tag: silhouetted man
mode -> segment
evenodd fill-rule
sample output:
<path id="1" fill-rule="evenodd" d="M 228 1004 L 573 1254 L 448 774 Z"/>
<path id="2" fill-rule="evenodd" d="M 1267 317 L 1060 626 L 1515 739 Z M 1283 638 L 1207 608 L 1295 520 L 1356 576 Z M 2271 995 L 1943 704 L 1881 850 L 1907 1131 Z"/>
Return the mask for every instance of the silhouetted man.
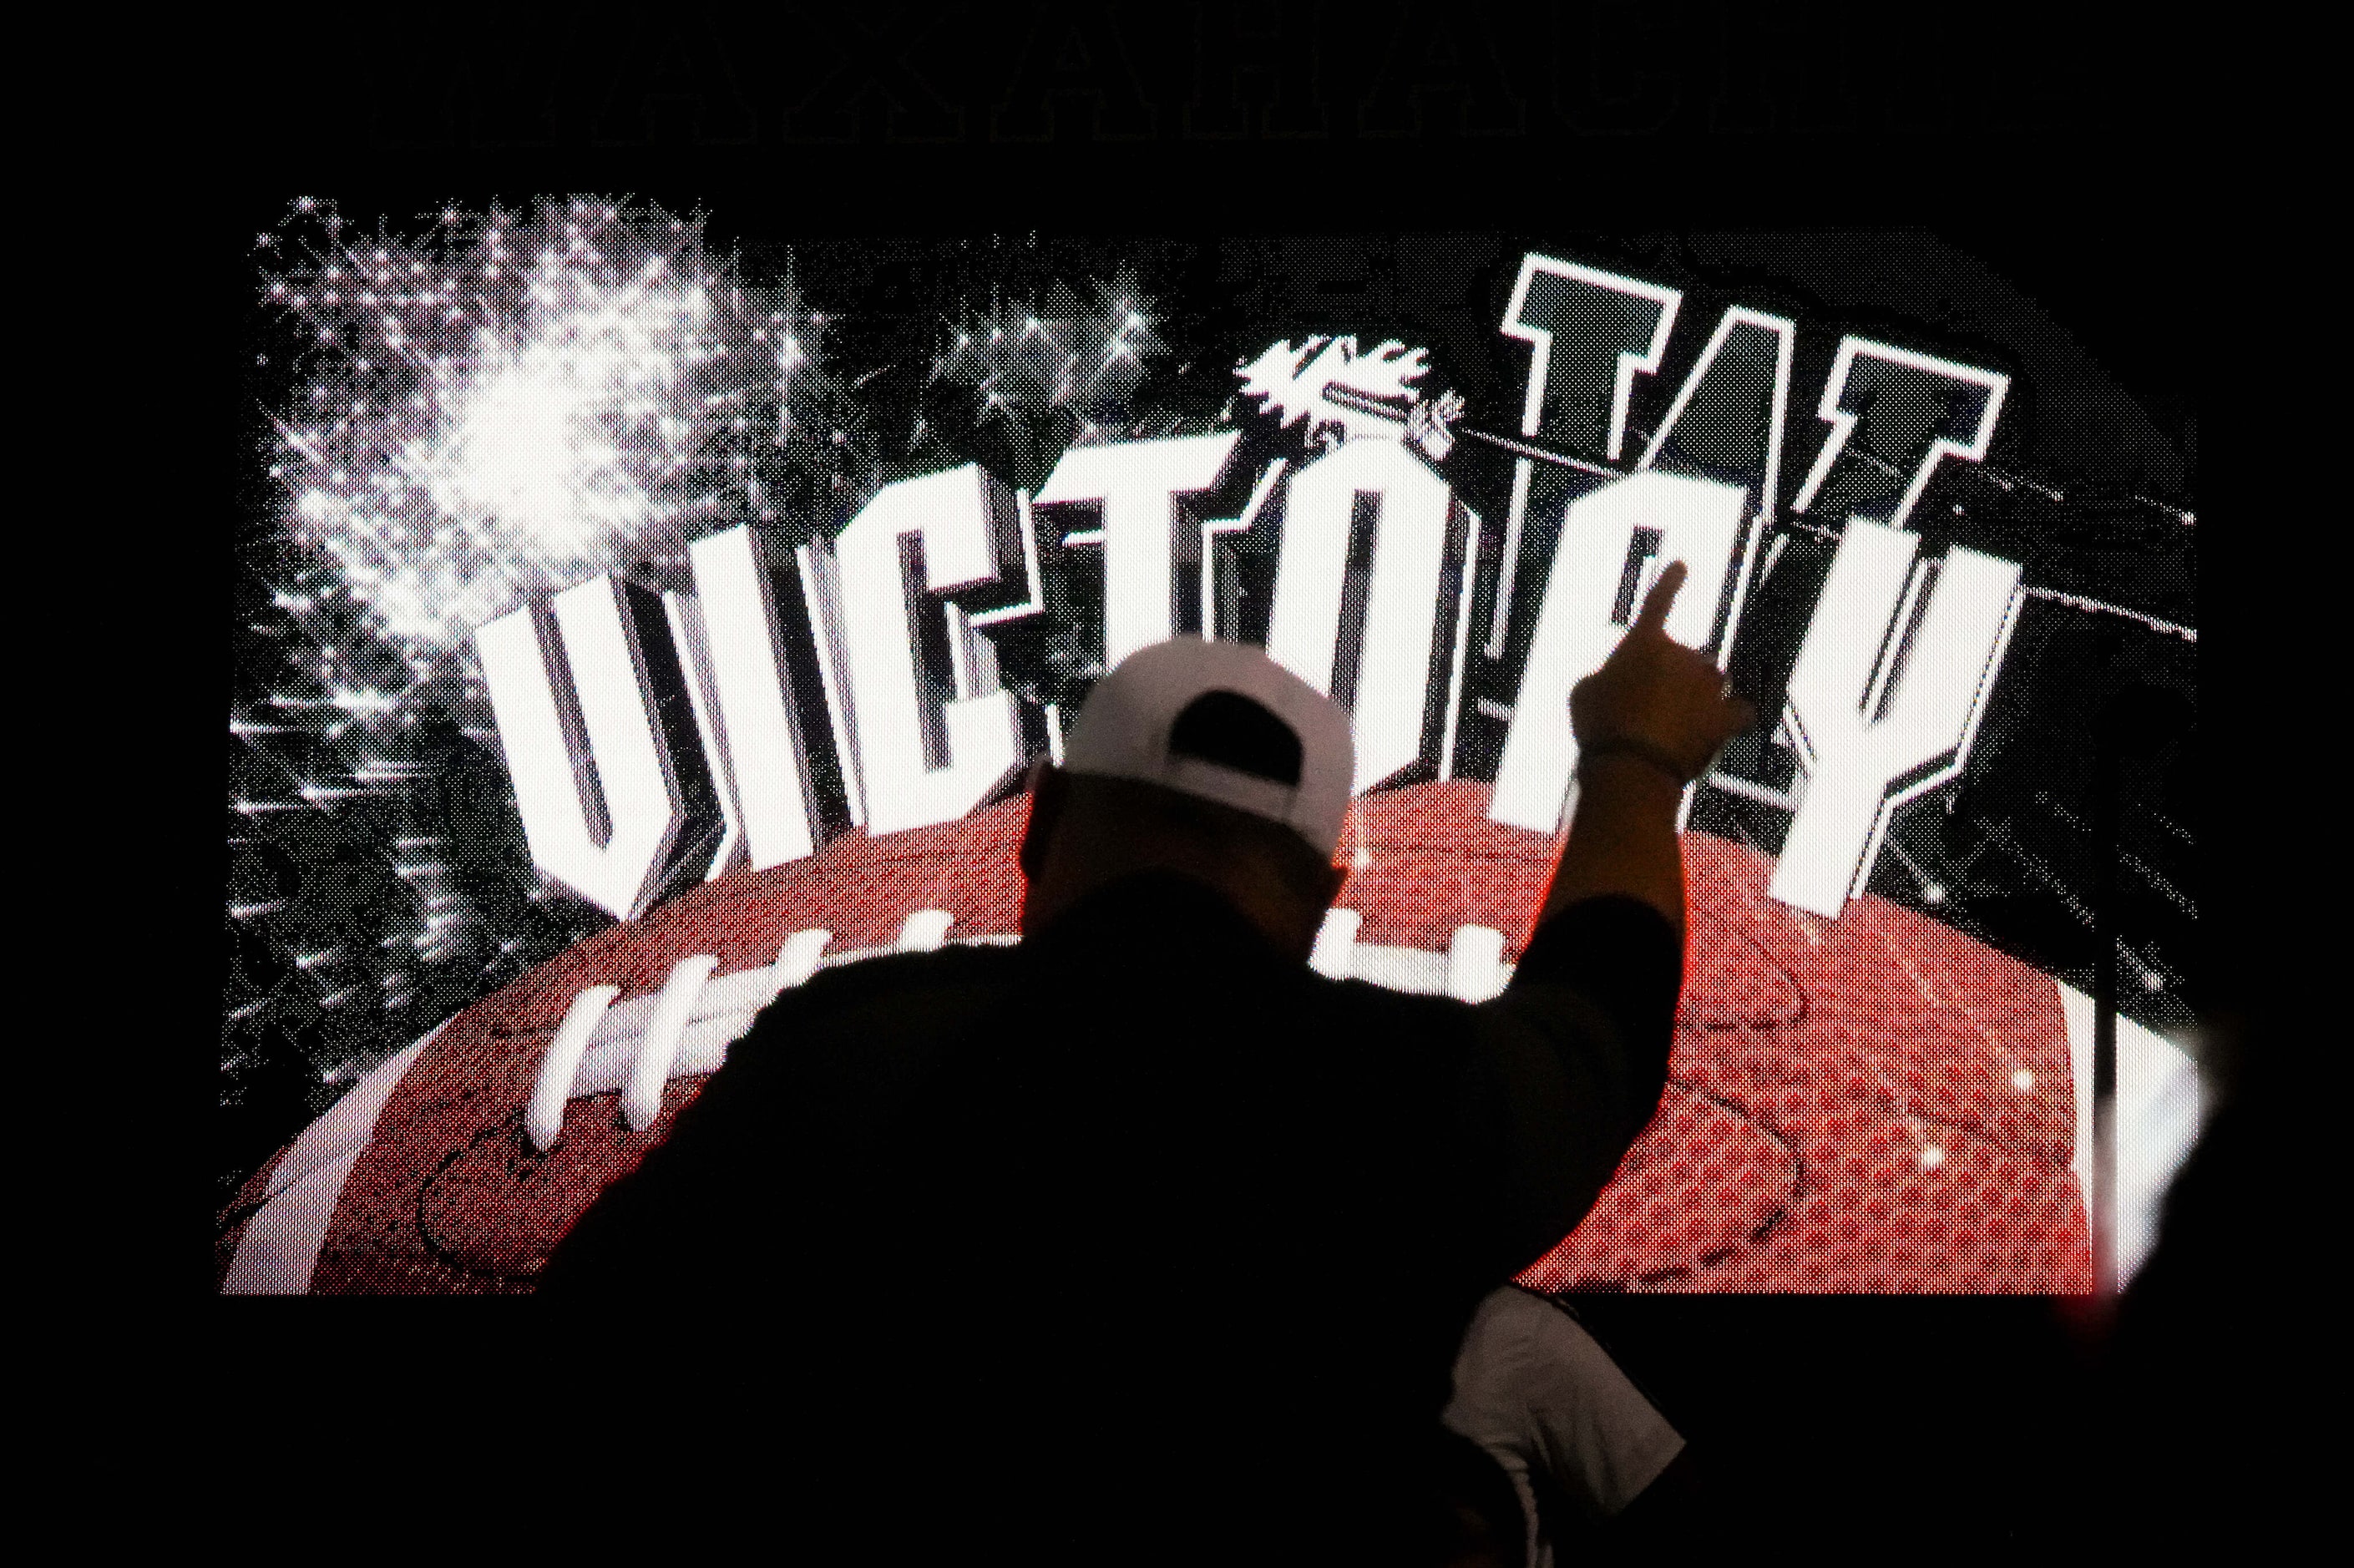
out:
<path id="1" fill-rule="evenodd" d="M 1449 1550 L 1431 1498 L 1451 1367 L 1478 1303 L 1575 1228 L 1659 1100 L 1681 978 L 1684 887 L 1675 823 L 1681 789 L 1754 715 L 1711 662 L 1662 630 L 1684 568 L 1669 567 L 1611 659 L 1572 694 L 1581 792 L 1540 920 L 1504 992 L 1479 1005 L 1324 979 L 1305 961 L 1345 874 L 1332 863 L 1350 802 L 1353 750 L 1342 712 L 1257 649 L 1183 638 L 1136 652 L 1098 683 L 1069 734 L 1064 767 L 1034 773 L 1021 945 L 882 958 L 822 972 L 770 1006 L 636 1174 L 614 1186 L 557 1249 L 543 1295 L 610 1298 L 639 1325 L 695 1326 L 675 1376 L 702 1419 L 729 1408 L 776 1443 L 797 1501 L 772 1527 L 786 1544 L 827 1487 L 911 1554 L 970 1542 L 1084 1561 L 1442 1561 Z"/>

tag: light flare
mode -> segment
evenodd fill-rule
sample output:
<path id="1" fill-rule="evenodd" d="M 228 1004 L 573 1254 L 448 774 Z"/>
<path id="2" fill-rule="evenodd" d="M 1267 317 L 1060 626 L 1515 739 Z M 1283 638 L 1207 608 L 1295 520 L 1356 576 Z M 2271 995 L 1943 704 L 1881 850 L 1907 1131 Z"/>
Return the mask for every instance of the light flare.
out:
<path id="1" fill-rule="evenodd" d="M 708 527 L 775 514 L 768 496 L 796 423 L 822 422 L 830 385 L 817 366 L 824 326 L 792 290 L 750 288 L 705 246 L 703 225 L 648 207 L 577 197 L 540 202 L 534 214 L 441 212 L 419 238 L 354 238 L 329 206 L 302 204 L 263 254 L 286 267 L 264 277 L 263 298 L 309 342 L 293 409 L 273 417 L 286 529 L 367 612 L 376 630 L 410 653 L 448 653 L 486 620 L 594 575 L 673 552 Z M 281 593 L 280 607 L 299 613 L 307 596 Z"/>

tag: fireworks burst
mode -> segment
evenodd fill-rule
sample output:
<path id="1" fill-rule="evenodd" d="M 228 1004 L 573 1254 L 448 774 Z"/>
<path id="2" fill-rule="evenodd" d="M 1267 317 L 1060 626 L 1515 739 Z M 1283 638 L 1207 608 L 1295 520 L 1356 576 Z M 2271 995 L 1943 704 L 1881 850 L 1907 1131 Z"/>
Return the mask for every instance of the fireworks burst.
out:
<path id="1" fill-rule="evenodd" d="M 989 313 L 949 325 L 948 344 L 933 360 L 928 379 L 966 389 L 978 424 L 1001 423 L 1013 449 L 1015 484 L 1034 488 L 1064 447 L 1132 434 L 1130 400 L 1146 374 L 1147 361 L 1167 350 L 1157 332 L 1153 303 L 1142 295 L 1133 273 L 1125 268 L 1095 287 L 1097 304 L 1088 308 L 1066 284 L 1056 283 L 1043 305 L 993 303 Z"/>
<path id="2" fill-rule="evenodd" d="M 280 502 L 245 559 L 247 656 L 230 727 L 234 741 L 224 1103 L 250 1099 L 239 1077 L 299 1046 L 313 1101 L 424 1023 L 599 924 L 539 886 L 494 809 L 452 829 L 451 814 L 500 793 L 486 702 L 463 651 L 473 630 L 502 613 L 608 570 L 674 566 L 691 538 L 748 519 L 782 522 L 864 498 L 873 464 L 843 390 L 822 368 L 828 318 L 806 309 L 793 282 L 753 287 L 706 244 L 702 220 L 608 199 L 543 200 L 530 212 L 446 210 L 422 217 L 408 235 L 359 232 L 328 203 L 304 198 L 257 242 L 261 302 L 279 325 L 268 468 Z"/>
<path id="3" fill-rule="evenodd" d="M 514 606 L 604 571 L 676 553 L 690 537 L 721 523 L 778 516 L 777 471 L 824 447 L 813 435 L 839 399 L 816 364 L 825 319 L 803 310 L 795 291 L 748 289 L 706 250 L 701 224 L 652 209 L 578 198 L 541 203 L 535 214 L 441 212 L 419 240 L 357 236 L 330 209 L 301 202 L 285 232 L 263 237 L 262 250 L 286 265 L 264 275 L 265 295 L 306 344 L 297 408 L 273 419 L 281 446 L 270 472 L 285 489 L 288 532 L 334 572 L 387 639 L 412 650 L 445 651 Z"/>

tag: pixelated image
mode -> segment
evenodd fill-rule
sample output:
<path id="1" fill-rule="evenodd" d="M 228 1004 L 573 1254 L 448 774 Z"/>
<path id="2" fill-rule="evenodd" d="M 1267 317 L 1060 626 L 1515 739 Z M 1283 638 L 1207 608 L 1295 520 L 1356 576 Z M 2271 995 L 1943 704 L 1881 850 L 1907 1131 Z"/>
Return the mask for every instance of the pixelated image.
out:
<path id="1" fill-rule="evenodd" d="M 1491 236 L 1117 240 L 1044 236 L 737 246 L 726 214 L 566 194 L 493 210 L 347 213 L 324 193 L 294 198 L 253 251 L 251 477 L 238 540 L 216 1283 L 226 1293 L 524 1293 L 570 1223 L 653 1147 L 765 1005 L 819 969 L 894 951 L 1017 941 L 1024 770 L 1052 759 L 1094 680 L 1129 652 L 1184 633 L 1257 644 L 1350 713 L 1358 758 L 1342 886 L 1310 960 L 1325 975 L 1478 1002 L 1510 980 L 1575 802 L 1567 692 L 1607 655 L 1661 567 L 1688 566 L 1669 633 L 1710 652 L 1765 717 L 1685 797 L 1690 948 L 1667 1095 L 1591 1214 L 1521 1279 L 1539 1291 L 2085 1293 L 2094 1285 L 2096 974 L 2115 974 L 2115 1268 L 2130 1276 L 2202 1114 L 2191 1001 L 2196 518 L 2178 456 L 2056 324 L 1973 260 L 1919 235 L 1687 234 L 1540 249 Z"/>

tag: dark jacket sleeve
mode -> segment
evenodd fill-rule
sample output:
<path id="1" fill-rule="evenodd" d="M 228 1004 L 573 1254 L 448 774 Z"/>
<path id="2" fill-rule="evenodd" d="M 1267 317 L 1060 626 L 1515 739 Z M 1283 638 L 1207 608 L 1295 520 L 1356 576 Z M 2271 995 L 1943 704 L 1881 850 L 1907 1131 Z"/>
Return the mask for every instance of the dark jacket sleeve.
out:
<path id="1" fill-rule="evenodd" d="M 778 1100 L 747 1040 L 731 1051 L 729 1061 L 678 1115 L 669 1134 L 633 1171 L 610 1185 L 558 1243 L 538 1279 L 537 1294 L 546 1298 L 706 1295 L 749 1286 L 748 1264 L 763 1239 L 752 1231 L 753 1194 L 775 1187 L 777 1173 L 761 1168 L 779 1139 L 773 1119 Z"/>
<path id="2" fill-rule="evenodd" d="M 771 1003 L 635 1171 L 610 1185 L 557 1245 L 540 1278 L 540 1295 L 770 1298 L 812 1288 L 802 1260 L 819 1256 L 869 1272 L 888 1266 L 894 1219 L 920 1201 L 903 1133 L 908 1098 L 927 1079 L 942 1044 L 988 995 L 994 954 L 955 951 L 876 959 L 822 974 Z"/>
<path id="3" fill-rule="evenodd" d="M 1500 1125 L 1508 1193 L 1506 1232 L 1516 1271 L 1533 1262 L 1576 1226 L 1656 1110 L 1663 1091 L 1683 969 L 1683 945 L 1673 926 L 1654 908 L 1632 897 L 1611 895 L 1577 902 L 1545 920 L 1525 948 L 1507 991 L 1477 1009 L 1490 1125 Z"/>

